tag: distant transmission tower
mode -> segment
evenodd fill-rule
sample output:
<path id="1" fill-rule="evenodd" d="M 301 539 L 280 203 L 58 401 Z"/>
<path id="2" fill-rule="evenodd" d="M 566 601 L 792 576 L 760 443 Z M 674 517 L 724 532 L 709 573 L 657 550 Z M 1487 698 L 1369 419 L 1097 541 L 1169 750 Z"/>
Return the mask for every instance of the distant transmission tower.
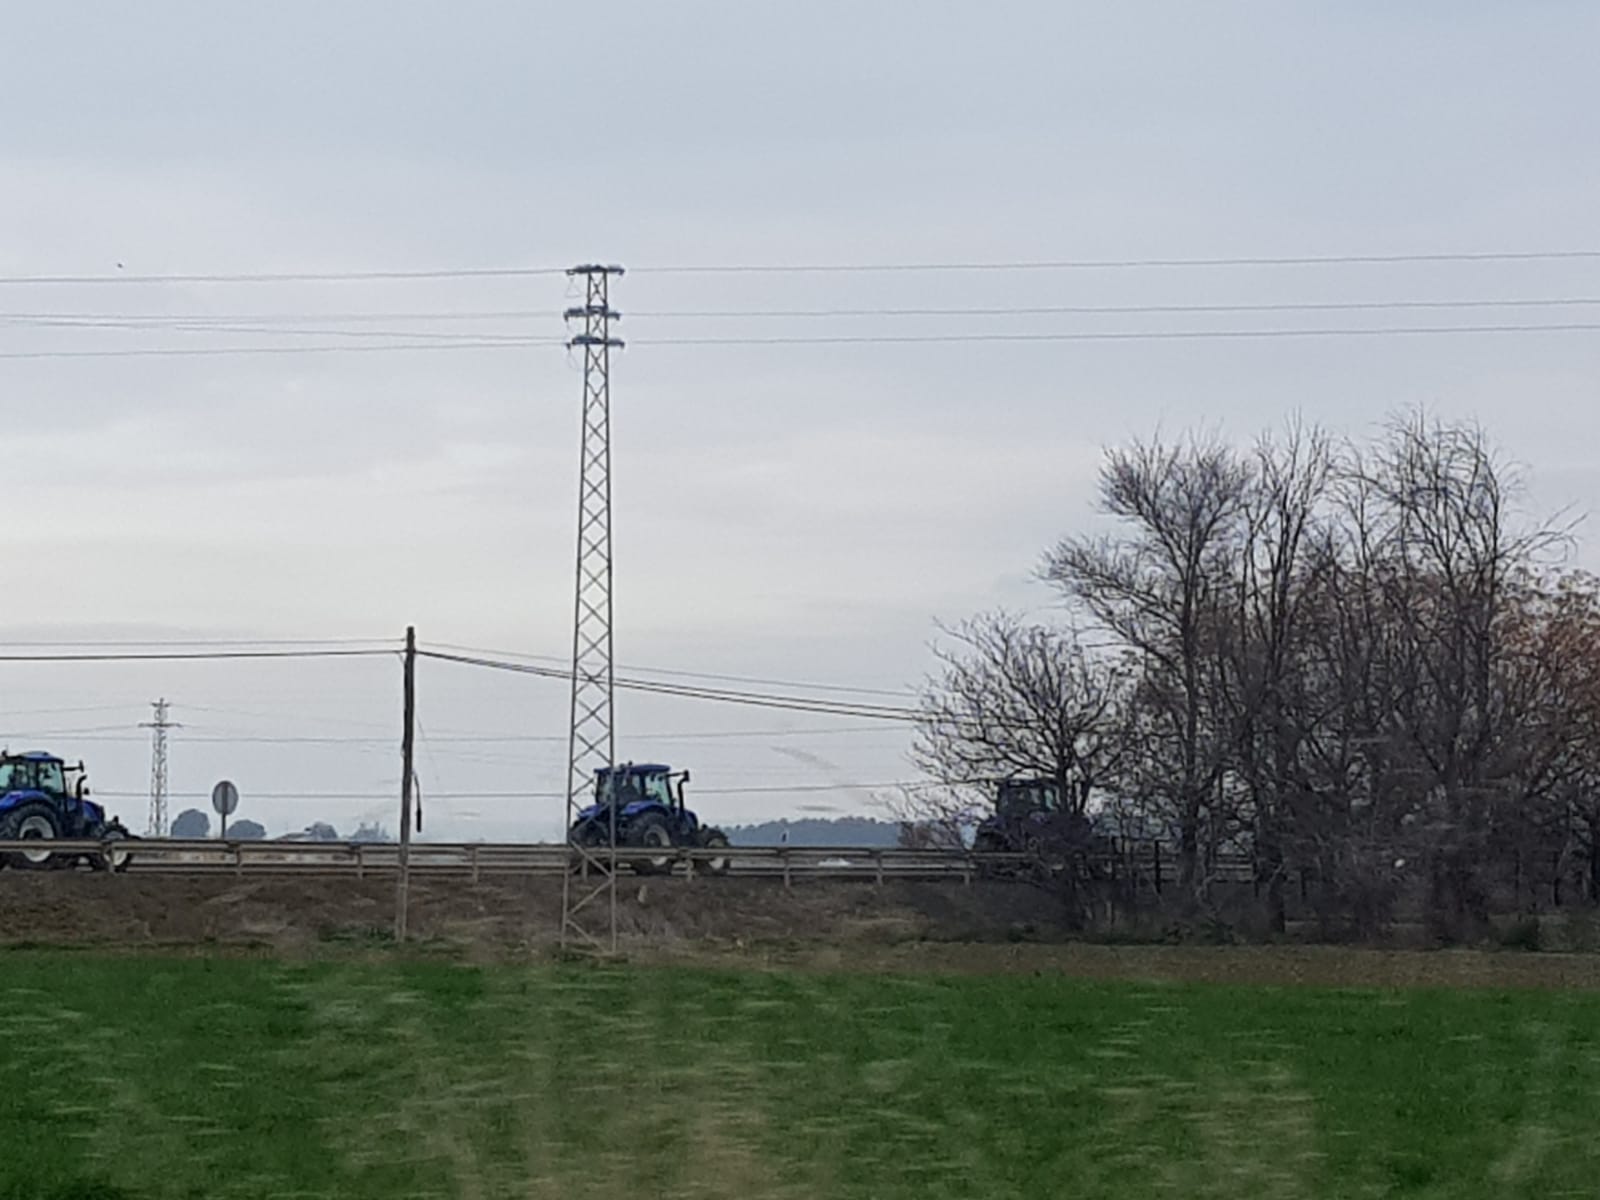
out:
<path id="1" fill-rule="evenodd" d="M 583 348 L 583 402 L 579 481 L 575 607 L 566 817 L 570 840 L 578 811 L 587 806 L 596 768 L 615 766 L 614 706 L 609 363 L 610 350 L 623 344 L 610 336 L 611 322 L 621 317 L 608 306 L 609 278 L 624 274 L 621 266 L 582 265 L 569 270 L 568 276 L 585 280 L 585 304 L 565 310 L 566 320 L 583 319 L 583 332 L 569 339 L 569 348 Z M 601 845 L 573 845 L 581 860 L 579 876 L 569 870 L 563 880 L 561 942 L 564 947 L 576 937 L 600 949 L 617 949 L 615 808 Z"/>
<path id="2" fill-rule="evenodd" d="M 168 749 L 167 734 L 169 730 L 180 727 L 169 720 L 169 703 L 163 698 L 153 703 L 154 720 L 141 725 L 152 730 L 152 748 L 150 802 L 148 832 L 150 836 L 163 837 L 168 833 L 167 801 L 168 797 Z"/>

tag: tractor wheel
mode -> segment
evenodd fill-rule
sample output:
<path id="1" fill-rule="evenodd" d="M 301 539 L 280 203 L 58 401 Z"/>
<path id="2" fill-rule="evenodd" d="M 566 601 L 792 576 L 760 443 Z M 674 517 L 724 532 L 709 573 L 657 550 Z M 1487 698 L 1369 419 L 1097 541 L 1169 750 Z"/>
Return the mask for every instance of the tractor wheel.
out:
<path id="1" fill-rule="evenodd" d="M 91 858 L 91 866 L 96 870 L 108 870 L 114 873 L 125 872 L 132 858 L 131 850 L 119 845 L 113 845 L 106 851 Z M 119 822 L 112 822 L 101 832 L 100 837 L 107 842 L 120 843 L 132 840 L 132 836 L 128 832 Z"/>
<path id="2" fill-rule="evenodd" d="M 670 826 L 665 817 L 656 812 L 648 812 L 630 822 L 625 840 L 628 847 L 672 849 L 675 845 Z M 667 855 L 655 857 L 633 861 L 631 865 L 637 874 L 654 875 L 670 873 L 674 857 Z"/>
<path id="3" fill-rule="evenodd" d="M 45 803 L 29 802 L 17 806 L 0 819 L 0 840 L 29 840 L 52 841 L 61 836 L 58 814 Z M 50 869 L 57 865 L 57 856 L 46 848 L 9 853 L 5 855 L 7 864 L 20 869 L 33 870 Z"/>
<path id="4" fill-rule="evenodd" d="M 700 870 L 709 875 L 720 876 L 727 874 L 731 865 L 731 858 L 727 854 L 701 860 L 697 865 Z M 730 847 L 729 839 L 720 829 L 709 829 L 702 834 L 701 844 L 703 848 L 728 850 Z"/>
<path id="5" fill-rule="evenodd" d="M 592 854 L 596 854 L 607 846 L 607 831 L 602 830 L 598 823 L 590 820 L 578 823 L 569 834 L 569 843 L 571 850 L 569 857 L 569 869 L 572 874 L 585 876 L 589 873 Z"/>

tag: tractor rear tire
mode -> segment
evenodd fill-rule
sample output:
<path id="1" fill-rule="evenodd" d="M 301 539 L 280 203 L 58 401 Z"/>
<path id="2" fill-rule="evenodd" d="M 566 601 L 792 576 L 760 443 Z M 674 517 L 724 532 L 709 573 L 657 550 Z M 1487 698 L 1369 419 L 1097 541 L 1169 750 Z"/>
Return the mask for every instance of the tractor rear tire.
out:
<path id="1" fill-rule="evenodd" d="M 731 864 L 731 857 L 726 855 L 701 860 L 697 865 L 703 873 L 715 876 L 722 876 L 728 874 Z M 720 829 L 709 829 L 702 835 L 701 844 L 703 848 L 729 850 L 730 846 L 728 838 Z"/>
<path id="2" fill-rule="evenodd" d="M 608 842 L 610 829 L 604 829 L 594 820 L 586 820 L 574 826 L 569 833 L 569 873 L 587 878 L 591 873 L 591 864 L 595 873 L 599 873 L 602 869 L 595 859 L 609 860 Z"/>
<path id="3" fill-rule="evenodd" d="M 59 816 L 49 805 L 34 801 L 21 804 L 0 818 L 0 840 L 54 840 L 62 837 Z M 24 870 L 51 870 L 58 865 L 59 856 L 47 850 L 9 852 L 4 856 L 7 865 Z"/>
<path id="4" fill-rule="evenodd" d="M 626 838 L 626 845 L 631 848 L 676 848 L 671 829 L 665 817 L 656 812 L 648 812 L 629 822 Z M 631 864 L 635 873 L 643 875 L 670 874 L 674 860 L 671 855 L 653 858 L 633 860 Z"/>

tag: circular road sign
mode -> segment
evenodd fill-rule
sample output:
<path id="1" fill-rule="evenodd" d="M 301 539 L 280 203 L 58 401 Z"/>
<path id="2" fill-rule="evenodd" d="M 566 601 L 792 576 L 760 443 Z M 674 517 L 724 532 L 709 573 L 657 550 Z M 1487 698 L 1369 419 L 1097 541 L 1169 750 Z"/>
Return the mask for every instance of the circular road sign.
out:
<path id="1" fill-rule="evenodd" d="M 225 780 L 216 784 L 212 793 L 212 802 L 214 810 L 220 815 L 225 817 L 232 814 L 238 808 L 239 796 L 238 790 L 232 782 Z"/>

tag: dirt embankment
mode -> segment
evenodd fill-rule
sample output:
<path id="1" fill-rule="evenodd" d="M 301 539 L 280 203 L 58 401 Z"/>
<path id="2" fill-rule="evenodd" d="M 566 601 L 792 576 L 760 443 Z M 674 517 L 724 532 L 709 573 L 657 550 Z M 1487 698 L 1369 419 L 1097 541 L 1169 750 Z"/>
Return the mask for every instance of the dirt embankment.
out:
<path id="1" fill-rule="evenodd" d="M 618 889 L 621 949 L 632 960 L 746 967 L 776 966 L 923 973 L 1022 973 L 1104 979 L 1282 985 L 1554 987 L 1600 989 L 1600 955 L 1515 952 L 1386 950 L 1306 945 L 1252 946 L 1106 945 L 1071 941 L 1050 898 L 1022 884 L 803 883 L 787 890 L 768 880 L 628 881 Z M 300 955 L 389 947 L 396 895 L 392 878 L 119 876 L 3 871 L 0 875 L 0 946 L 67 945 L 128 948 L 201 948 Z M 476 961 L 525 961 L 550 954 L 558 943 L 561 879 L 531 878 L 472 885 L 456 879 L 412 882 L 408 926 L 417 951 Z M 592 910 L 603 919 L 603 899 Z"/>
<path id="2" fill-rule="evenodd" d="M 201 942 L 275 946 L 382 938 L 392 931 L 397 890 L 393 878 L 170 876 L 0 871 L 0 944 L 177 944 Z M 618 931 L 630 948 L 695 944 L 737 947 L 792 942 L 884 944 L 909 940 L 980 940 L 1060 936 L 1057 907 L 1047 896 L 1024 886 L 964 887 L 946 884 L 805 882 L 787 890 L 770 880 L 627 880 L 618 885 Z M 474 885 L 458 879 L 412 879 L 408 915 L 410 935 L 420 943 L 479 948 L 490 953 L 539 951 L 556 944 L 560 923 L 562 880 L 531 876 Z M 585 913 L 590 928 L 600 928 L 606 913 L 603 897 Z"/>

